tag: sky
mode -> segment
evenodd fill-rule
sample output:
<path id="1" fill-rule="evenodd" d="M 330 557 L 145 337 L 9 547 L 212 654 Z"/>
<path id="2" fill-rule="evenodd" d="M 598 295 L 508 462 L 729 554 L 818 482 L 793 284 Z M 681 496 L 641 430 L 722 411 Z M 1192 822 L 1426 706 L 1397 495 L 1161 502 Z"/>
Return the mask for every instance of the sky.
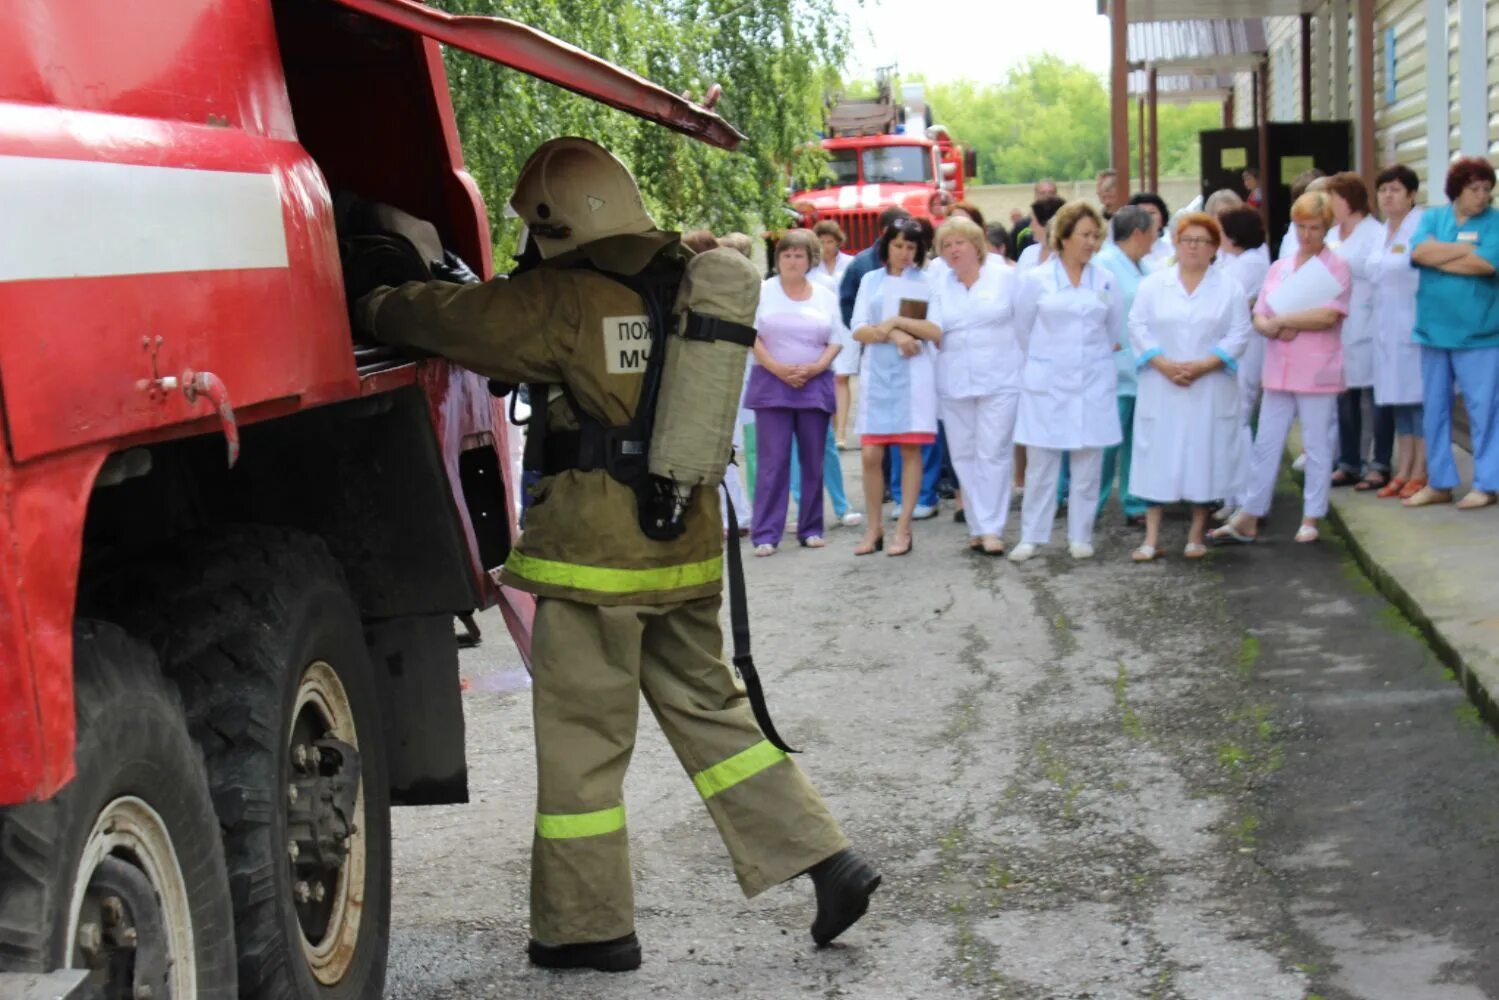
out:
<path id="1" fill-rule="evenodd" d="M 1049 52 L 1103 74 L 1109 70 L 1110 45 L 1108 20 L 1097 14 L 1097 0 L 862 0 L 836 0 L 849 15 L 851 49 L 847 72 L 851 78 L 871 79 L 876 67 L 896 63 L 903 76 L 918 72 L 935 81 L 948 81 L 965 77 L 979 83 L 1001 82 L 1008 70 L 1031 55 Z"/>

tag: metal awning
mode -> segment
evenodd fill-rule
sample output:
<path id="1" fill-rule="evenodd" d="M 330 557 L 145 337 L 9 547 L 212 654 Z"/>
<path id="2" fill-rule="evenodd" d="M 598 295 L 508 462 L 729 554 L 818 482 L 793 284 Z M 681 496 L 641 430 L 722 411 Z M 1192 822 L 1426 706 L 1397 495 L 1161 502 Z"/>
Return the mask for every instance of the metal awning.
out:
<path id="1" fill-rule="evenodd" d="M 556 38 L 512 20 L 497 17 L 449 14 L 410 0 L 332 0 L 342 6 L 490 60 L 729 151 L 745 137 L 714 112 L 641 77 Z"/>
<path id="2" fill-rule="evenodd" d="M 1157 75 L 1157 102 L 1164 104 L 1185 104 L 1203 101 L 1221 102 L 1234 91 L 1234 78 L 1228 75 L 1175 73 Z M 1145 70 L 1134 70 L 1129 74 L 1128 91 L 1130 98 L 1143 98 L 1148 96 L 1148 76 Z"/>
<path id="3" fill-rule="evenodd" d="M 1162 72 L 1196 71 L 1217 74 L 1253 70 L 1262 62 L 1268 49 L 1263 20 L 1256 19 L 1198 20 L 1134 22 L 1132 7 L 1127 11 L 1133 19 L 1128 28 L 1128 62 L 1133 67 L 1153 67 Z"/>
<path id="4" fill-rule="evenodd" d="M 1261 18 L 1280 16 L 1295 16 L 1306 13 L 1313 13 L 1326 0 L 1126 0 L 1126 14 L 1130 23 L 1210 19 Z M 1098 14 L 1112 14 L 1112 0 L 1098 0 Z"/>

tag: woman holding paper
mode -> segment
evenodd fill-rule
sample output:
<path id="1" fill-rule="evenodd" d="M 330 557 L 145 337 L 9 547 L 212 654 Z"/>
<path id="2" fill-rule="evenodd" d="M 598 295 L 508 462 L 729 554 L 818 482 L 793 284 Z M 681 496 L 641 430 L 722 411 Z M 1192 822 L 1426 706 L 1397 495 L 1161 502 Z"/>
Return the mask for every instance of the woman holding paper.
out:
<path id="1" fill-rule="evenodd" d="M 1299 420 L 1306 459 L 1302 523 L 1295 536 L 1296 542 L 1309 543 L 1319 539 L 1318 522 L 1327 512 L 1332 472 L 1337 396 L 1344 388 L 1341 324 L 1348 313 L 1353 279 L 1345 261 L 1324 245 L 1333 218 L 1330 199 L 1322 192 L 1304 194 L 1294 205 L 1291 212 L 1298 243 L 1296 255 L 1279 260 L 1271 267 L 1254 310 L 1254 328 L 1268 340 L 1262 376 L 1263 397 L 1251 461 L 1246 504 L 1228 523 L 1211 534 L 1214 541 L 1245 543 L 1256 540 L 1260 519 L 1269 512 L 1286 440 L 1293 420 Z"/>
<path id="2" fill-rule="evenodd" d="M 1240 418 L 1241 397 L 1234 370 L 1253 332 L 1248 301 L 1240 285 L 1221 266 L 1210 267 L 1222 241 L 1220 227 L 1212 216 L 1192 212 L 1178 221 L 1175 234 L 1177 266 L 1148 276 L 1141 283 L 1129 316 L 1129 333 L 1140 373 L 1134 424 L 1130 492 L 1150 502 L 1146 515 L 1146 537 L 1131 557 L 1140 562 L 1156 559 L 1164 504 L 1185 501 L 1193 506 L 1185 558 L 1201 558 L 1205 553 L 1204 534 L 1211 503 L 1239 492 L 1245 464 Z"/>
<path id="3" fill-rule="evenodd" d="M 853 340 L 863 345 L 856 429 L 860 435 L 867 517 L 865 534 L 854 553 L 864 556 L 883 549 L 891 556 L 905 555 L 912 549 L 912 512 L 921 492 L 922 446 L 935 443 L 937 435 L 937 401 L 934 354 L 941 337 L 940 305 L 920 267 L 929 249 L 928 229 L 909 216 L 891 222 L 877 244 L 877 257 L 883 266 L 865 275 L 860 283 L 850 324 Z M 902 500 L 891 546 L 885 548 L 883 534 L 883 459 L 887 446 L 900 448 Z"/>
<path id="4" fill-rule="evenodd" d="M 1070 452 L 1070 488 L 1068 500 L 1068 535 L 1072 557 L 1079 560 L 1093 556 L 1092 537 L 1102 473 L 1103 449 L 1123 440 L 1116 397 L 1117 369 L 1114 359 L 1122 317 L 1122 298 L 1111 271 L 1090 262 L 1103 240 L 1103 223 L 1096 210 L 1083 201 L 1069 203 L 1054 215 L 1047 230 L 1054 256 L 1022 277 L 1016 296 L 1015 329 L 1026 350 L 1015 440 L 1027 447 L 1027 488 L 1023 498 L 1021 542 L 1008 556 L 1015 563 L 1030 559 L 1051 537 L 1062 455 Z"/>

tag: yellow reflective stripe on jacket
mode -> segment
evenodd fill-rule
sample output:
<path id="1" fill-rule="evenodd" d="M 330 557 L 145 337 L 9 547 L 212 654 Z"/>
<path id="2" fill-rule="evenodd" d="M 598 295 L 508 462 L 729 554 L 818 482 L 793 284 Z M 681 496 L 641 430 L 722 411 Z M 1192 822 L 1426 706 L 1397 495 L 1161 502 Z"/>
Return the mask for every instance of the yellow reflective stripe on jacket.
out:
<path id="1" fill-rule="evenodd" d="M 767 741 L 762 741 L 693 776 L 693 781 L 701 796 L 706 799 L 726 790 L 786 758 L 786 754 Z"/>
<path id="2" fill-rule="evenodd" d="M 597 836 L 623 829 L 625 825 L 625 808 L 621 805 L 611 808 L 582 814 L 536 814 L 536 831 L 544 839 L 570 839 Z"/>
<path id="3" fill-rule="evenodd" d="M 606 568 L 541 559 L 518 552 L 511 552 L 505 564 L 505 569 L 515 576 L 539 583 L 605 593 L 624 594 L 673 590 L 699 586 L 721 579 L 722 559 L 718 556 L 699 562 L 667 567 L 643 569 Z"/>

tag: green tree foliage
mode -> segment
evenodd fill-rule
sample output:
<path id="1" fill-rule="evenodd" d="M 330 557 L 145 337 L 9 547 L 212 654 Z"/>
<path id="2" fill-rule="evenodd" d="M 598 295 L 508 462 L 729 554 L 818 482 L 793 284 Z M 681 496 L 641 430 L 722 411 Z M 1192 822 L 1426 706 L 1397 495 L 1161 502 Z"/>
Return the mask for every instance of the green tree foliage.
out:
<path id="1" fill-rule="evenodd" d="M 1062 180 L 1088 178 L 1110 164 L 1109 94 L 1104 80 L 1084 67 L 1044 53 L 1011 70 L 1000 85 L 979 85 L 967 80 L 926 84 L 927 98 L 940 121 L 949 127 L 954 138 L 978 151 L 980 183 L 1029 183 L 1046 176 Z M 1222 114 L 1216 103 L 1180 106 L 1162 105 L 1158 109 L 1162 176 L 1195 175 L 1198 171 L 1198 131 L 1219 126 Z M 1131 106 L 1132 151 L 1137 149 L 1135 108 Z"/>
<path id="2" fill-rule="evenodd" d="M 762 219 L 776 219 L 785 201 L 786 163 L 801 172 L 816 170 L 818 163 L 803 147 L 819 125 L 822 93 L 834 82 L 846 48 L 846 32 L 830 0 L 438 0 L 448 10 L 509 17 L 563 39 L 674 91 L 701 97 L 713 82 L 724 88 L 717 111 L 748 137 L 736 154 L 727 153 L 451 48 L 444 54 L 467 163 L 488 202 L 497 252 L 504 255 L 512 249 L 519 228 L 500 217 L 517 173 L 532 149 L 550 137 L 576 135 L 598 140 L 632 167 L 657 223 L 667 228 L 706 224 L 716 232 L 757 229 Z"/>

